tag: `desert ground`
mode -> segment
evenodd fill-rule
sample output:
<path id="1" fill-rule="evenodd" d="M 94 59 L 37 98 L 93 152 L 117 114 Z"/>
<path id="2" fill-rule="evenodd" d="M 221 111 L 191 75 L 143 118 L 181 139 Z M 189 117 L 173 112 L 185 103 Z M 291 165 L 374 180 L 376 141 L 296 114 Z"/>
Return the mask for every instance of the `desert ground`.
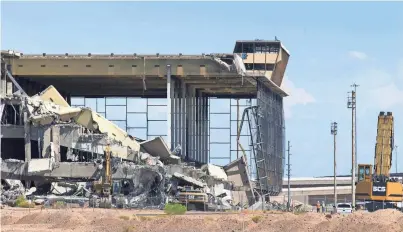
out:
<path id="1" fill-rule="evenodd" d="M 188 232 L 211 232 L 216 231 L 223 232 L 244 231 L 287 232 L 304 231 L 327 232 L 355 232 L 359 231 L 372 232 L 384 231 L 393 232 L 403 232 L 403 213 L 393 210 L 383 210 L 372 213 L 364 212 L 356 212 L 350 215 L 328 215 L 309 212 L 300 214 L 272 212 L 253 212 L 225 214 L 206 214 L 202 213 L 177 216 L 164 215 L 163 211 L 151 211 L 104 209 L 92 209 L 88 208 L 80 209 L 35 209 L 3 208 L 1 212 L 1 231 L 39 231 L 46 232 L 73 231 L 88 232 L 92 231 L 101 232 L 147 231 L 175 232 L 179 231 Z"/>

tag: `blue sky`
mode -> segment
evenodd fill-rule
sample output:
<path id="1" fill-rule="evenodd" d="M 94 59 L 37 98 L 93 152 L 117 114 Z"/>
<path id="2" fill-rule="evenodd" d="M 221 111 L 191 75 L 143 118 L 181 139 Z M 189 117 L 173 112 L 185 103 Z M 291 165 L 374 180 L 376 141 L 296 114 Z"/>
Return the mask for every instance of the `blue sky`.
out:
<path id="1" fill-rule="evenodd" d="M 377 116 L 380 111 L 392 111 L 395 116 L 395 143 L 402 146 L 399 153 L 403 153 L 403 71 L 403 3 L 361 2 L 313 2 L 309 3 L 275 2 L 188 2 L 162 3 L 130 2 L 110 3 L 106 2 L 42 3 L 2 3 L 1 18 L 1 49 L 14 49 L 27 53 L 88 53 L 169 53 L 197 54 L 215 52 L 231 53 L 236 39 L 272 39 L 276 36 L 281 39 L 291 54 L 283 87 L 292 95 L 286 99 L 286 113 L 287 138 L 292 144 L 292 176 L 332 175 L 332 138 L 330 134 L 330 123 L 334 120 L 339 123 L 338 148 L 338 173 L 349 174 L 351 167 L 351 111 L 346 108 L 347 94 L 353 81 L 360 84 L 357 94 L 358 146 L 358 163 L 373 163 Z M 403 156 L 400 154 L 399 169 L 403 172 Z"/>

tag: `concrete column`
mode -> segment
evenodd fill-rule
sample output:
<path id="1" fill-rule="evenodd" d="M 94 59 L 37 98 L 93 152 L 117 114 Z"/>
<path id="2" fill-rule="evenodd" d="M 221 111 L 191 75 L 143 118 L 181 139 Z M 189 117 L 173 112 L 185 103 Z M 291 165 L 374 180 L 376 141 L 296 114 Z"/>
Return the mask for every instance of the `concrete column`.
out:
<path id="1" fill-rule="evenodd" d="M 176 144 L 176 133 L 175 135 L 176 129 L 176 116 L 175 107 L 176 109 L 175 102 L 175 89 L 176 81 L 172 78 L 171 77 L 170 93 L 171 111 L 171 122 L 170 120 L 171 126 L 171 137 L 170 142 L 171 140 L 170 148 L 173 150 Z"/>
<path id="2" fill-rule="evenodd" d="M 204 118 L 204 154 L 204 162 L 207 163 L 208 163 L 208 145 L 209 141 L 208 132 L 209 134 L 208 125 L 208 98 L 206 95 L 204 98 L 204 108 L 203 112 Z"/>
<path id="3" fill-rule="evenodd" d="M 187 127 L 186 136 L 186 158 L 189 158 L 191 154 L 191 144 L 192 146 L 191 137 L 192 130 L 191 123 L 191 116 L 192 118 L 191 111 L 191 90 L 189 86 L 186 86 L 186 129 Z"/>
<path id="4" fill-rule="evenodd" d="M 167 75 L 167 145 L 170 149 L 171 145 L 171 135 L 172 127 L 171 129 L 172 124 L 171 115 L 171 65 L 167 65 L 166 67 Z"/>
<path id="5" fill-rule="evenodd" d="M 192 128 L 193 126 L 192 133 L 192 138 L 193 142 L 192 149 L 192 161 L 195 161 L 197 157 L 197 125 L 196 127 L 197 119 L 197 100 L 196 91 L 193 87 L 192 92 L 193 96 L 192 107 L 192 116 L 193 114 L 192 121 Z"/>
<path id="6" fill-rule="evenodd" d="M 13 91 L 13 83 L 10 81 L 6 81 L 6 95 L 12 95 Z"/>
<path id="7" fill-rule="evenodd" d="M 6 94 L 6 78 L 7 80 L 6 74 L 5 72 L 1 72 L 0 87 L 0 95 L 3 96 Z M 2 70 L 6 68 L 6 63 L 1 63 L 1 68 Z"/>
<path id="8" fill-rule="evenodd" d="M 189 132 L 189 140 L 188 138 L 189 146 L 189 151 L 188 156 L 190 160 L 194 160 L 195 156 L 194 154 L 195 148 L 195 106 L 195 90 L 193 87 L 189 86 L 190 95 L 189 98 L 189 127 L 188 127 L 190 131 Z"/>
<path id="9" fill-rule="evenodd" d="M 181 110 L 181 103 L 182 105 L 181 98 L 181 81 L 178 80 L 176 83 L 176 90 L 175 88 L 176 96 L 176 106 L 175 110 L 176 114 L 176 137 L 177 135 L 176 143 L 177 143 L 176 145 L 180 144 L 182 147 L 182 125 L 181 121 L 182 117 Z"/>
<path id="10" fill-rule="evenodd" d="M 194 153 L 195 161 L 199 161 L 200 158 L 199 153 L 200 152 L 199 145 L 200 132 L 198 127 L 199 121 L 199 91 L 196 91 L 195 102 L 194 111 L 195 109 L 195 138 L 194 136 L 195 144 Z"/>
<path id="11" fill-rule="evenodd" d="M 200 139 L 199 137 L 200 146 L 199 144 L 200 151 L 200 155 L 199 162 L 203 163 L 203 152 L 204 154 L 203 147 L 204 134 L 203 125 L 204 121 L 203 112 L 203 93 L 200 93 L 199 108 L 199 115 L 200 113 L 199 120 L 199 128 L 200 134 L 199 132 Z"/>
<path id="12" fill-rule="evenodd" d="M 27 162 L 31 160 L 31 126 L 29 121 L 28 120 L 28 114 L 26 110 L 24 108 L 24 132 L 25 150 L 25 162 Z"/>
<path id="13" fill-rule="evenodd" d="M 201 103 L 200 110 L 201 120 L 200 125 L 201 137 L 200 142 L 201 140 L 201 157 L 200 162 L 204 163 L 205 149 L 204 143 L 205 145 L 205 127 L 204 129 L 205 119 L 204 111 L 205 105 L 204 98 L 204 94 L 202 94 L 201 97 Z"/>
<path id="14" fill-rule="evenodd" d="M 182 136 L 181 144 L 182 148 L 182 155 L 186 155 L 187 153 L 186 146 L 187 148 L 187 116 L 186 112 L 187 108 L 187 90 L 186 85 L 183 80 L 181 84 L 181 108 L 181 113 L 182 117 L 181 124 L 182 132 L 181 130 Z"/>
<path id="15" fill-rule="evenodd" d="M 54 126 L 52 128 L 52 134 L 51 132 L 52 138 L 52 143 L 51 152 L 53 152 L 55 158 L 55 162 L 59 162 L 61 161 L 60 148 L 60 127 Z"/>
<path id="16" fill-rule="evenodd" d="M 180 121 L 181 117 L 180 110 L 181 110 L 180 105 L 180 80 L 176 80 L 175 83 L 175 147 L 180 144 L 181 144 L 181 125 Z"/>
<path id="17" fill-rule="evenodd" d="M 40 136 L 40 138 L 42 141 L 42 150 L 40 158 L 49 158 L 51 153 L 50 154 L 51 148 L 50 146 L 52 139 L 51 127 L 44 127 L 40 129 L 43 133 L 42 132 L 42 136 Z"/>

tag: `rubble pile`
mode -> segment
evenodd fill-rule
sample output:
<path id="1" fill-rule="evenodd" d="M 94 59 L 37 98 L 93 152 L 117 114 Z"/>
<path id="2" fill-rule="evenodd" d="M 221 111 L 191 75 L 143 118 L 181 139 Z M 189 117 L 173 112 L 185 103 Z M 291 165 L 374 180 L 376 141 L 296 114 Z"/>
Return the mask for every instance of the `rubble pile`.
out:
<path id="1" fill-rule="evenodd" d="M 25 189 L 22 184 L 21 181 L 17 180 L 13 180 L 5 179 L 6 180 L 2 180 L 1 187 L 0 192 L 1 190 L 0 203 L 1 204 L 9 204 L 13 205 L 17 198 L 25 193 Z"/>
<path id="2" fill-rule="evenodd" d="M 233 203 L 232 191 L 235 187 L 224 168 L 209 164 L 196 168 L 193 164 L 182 162 L 181 158 L 185 156 L 179 143 L 171 151 L 161 136 L 145 141 L 137 140 L 121 129 L 116 125 L 92 110 L 84 107 L 71 107 L 57 91 L 54 87 L 50 86 L 44 91 L 32 97 L 15 94 L 2 99 L 1 116 L 2 128 L 20 128 L 22 132 L 22 142 L 29 135 L 28 141 L 37 141 L 38 158 L 29 156 L 24 159 L 5 158 L 0 160 L 2 180 L 1 203 L 10 205 L 18 196 L 23 195 L 37 204 L 49 204 L 56 201 L 66 201 L 83 205 L 86 201 L 90 206 L 99 207 L 101 202 L 102 195 L 99 191 L 99 184 L 107 179 L 106 160 L 110 161 L 110 172 L 111 206 L 122 208 L 162 208 L 168 202 L 179 202 L 185 204 L 202 204 L 204 208 L 231 209 L 240 202 Z M 106 145 L 110 151 L 110 159 L 106 157 L 105 149 Z M 3 118 L 20 119 L 8 121 Z M 23 185 L 35 187 L 25 189 Z"/>

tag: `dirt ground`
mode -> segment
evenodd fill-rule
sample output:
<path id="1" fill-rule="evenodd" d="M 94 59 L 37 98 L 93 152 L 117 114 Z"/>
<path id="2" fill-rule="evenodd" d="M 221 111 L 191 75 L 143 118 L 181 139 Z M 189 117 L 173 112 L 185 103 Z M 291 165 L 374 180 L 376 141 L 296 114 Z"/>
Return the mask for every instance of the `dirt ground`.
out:
<path id="1" fill-rule="evenodd" d="M 355 232 L 359 231 L 372 232 L 384 231 L 393 232 L 403 232 L 403 213 L 393 210 L 383 210 L 372 213 L 362 212 L 356 212 L 350 215 L 338 215 L 329 217 L 323 214 L 313 213 L 305 213 L 297 215 L 292 213 L 260 212 L 248 212 L 244 214 L 207 214 L 172 216 L 163 215 L 163 211 L 150 211 L 103 209 L 32 209 L 5 208 L 1 210 L 1 231 L 30 231 L 57 232 L 61 231 L 100 232 L 148 231 L 175 232 L 179 231 L 188 232 L 211 232 L 216 231 L 223 232 L 244 231 L 287 232 L 304 231 L 327 232 Z M 153 216 L 138 216 L 138 214 L 161 214 Z"/>

